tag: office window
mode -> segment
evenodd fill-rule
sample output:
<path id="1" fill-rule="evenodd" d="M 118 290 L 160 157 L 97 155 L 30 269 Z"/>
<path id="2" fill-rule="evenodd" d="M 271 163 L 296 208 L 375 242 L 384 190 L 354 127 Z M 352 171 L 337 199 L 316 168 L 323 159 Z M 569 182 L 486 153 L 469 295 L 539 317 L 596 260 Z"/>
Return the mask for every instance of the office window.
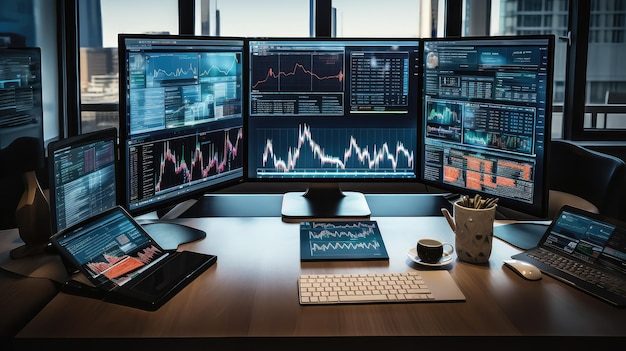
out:
<path id="1" fill-rule="evenodd" d="M 25 46 L 41 48 L 42 65 L 41 69 L 42 75 L 41 79 L 43 92 L 42 96 L 43 118 L 43 137 L 46 144 L 51 140 L 58 138 L 59 132 L 59 115 L 58 62 L 59 54 L 57 45 L 56 16 L 56 4 L 48 0 L 14 1 L 16 0 L 0 0 L 0 47 L 16 47 Z M 1 132 L 6 133 L 6 128 Z"/>
<path id="2" fill-rule="evenodd" d="M 204 35 L 259 37 L 275 37 L 279 36 L 288 37 L 310 37 L 310 22 L 309 0 L 230 0 L 226 1 L 208 0 L 195 0 L 196 12 L 196 33 Z"/>
<path id="3" fill-rule="evenodd" d="M 333 0 L 332 4 L 335 20 L 332 30 L 335 37 L 431 37 L 436 33 L 435 20 L 437 16 L 438 1 L 424 0 L 387 0 L 383 2 L 376 0 Z"/>
<path id="4" fill-rule="evenodd" d="M 518 10 L 521 11 L 542 11 L 542 0 L 526 0 L 524 1 L 519 1 L 518 4 Z"/>
<path id="5" fill-rule="evenodd" d="M 111 125 L 117 126 L 117 96 L 113 91 L 116 87 L 117 65 L 115 36 L 106 34 L 121 32 L 164 32 L 177 33 L 179 17 L 190 17 L 178 13 L 178 0 L 79 0 L 79 7 L 89 11 L 80 11 L 81 61 L 80 81 L 81 105 L 80 125 L 83 132 Z M 195 33 L 228 36 L 309 36 L 314 32 L 311 23 L 311 0 L 195 0 Z M 334 36 L 350 37 L 430 37 L 443 36 L 446 0 L 390 0 L 383 2 L 372 0 L 332 0 L 332 27 Z M 469 30 L 465 22 L 463 35 L 513 35 L 554 33 L 557 37 L 566 36 L 568 29 L 570 0 L 535 0 L 531 1 L 509 0 L 464 0 L 463 15 L 473 19 L 467 23 L 479 23 Z M 593 0 L 589 3 L 577 1 L 573 4 L 590 4 L 592 19 L 589 36 L 588 83 L 585 102 L 590 106 L 594 104 L 605 105 L 606 96 L 624 91 L 625 74 L 615 57 L 622 57 L 626 48 L 626 0 Z M 43 51 L 44 59 L 51 68 L 44 70 L 44 81 L 55 86 L 48 95 L 44 94 L 44 109 L 55 109 L 45 114 L 45 139 L 55 138 L 64 127 L 58 124 L 60 113 L 56 109 L 59 94 L 56 88 L 57 76 L 57 53 L 54 49 Z M 556 107 L 563 106 L 565 81 L 565 74 L 567 47 L 565 41 L 557 40 L 554 102 Z M 61 1 L 31 0 L 42 13 L 34 27 L 56 27 L 56 3 Z M 25 1 L 0 0 L 3 14 L 0 20 L 12 24 L 19 23 L 23 17 L 4 14 L 23 10 Z M 42 46 L 55 46 L 55 31 L 51 28 L 36 31 L 41 39 L 46 35 L 50 39 L 41 41 Z M 557 136 L 563 136 L 560 127 L 561 117 L 555 112 L 553 128 Z M 609 116 L 601 128 L 614 126 L 619 117 Z M 541 16 L 539 25 L 532 19 L 520 19 L 526 16 Z M 84 43 L 82 37 L 91 39 L 101 37 L 97 43 Z M 606 73 L 596 75 L 599 66 Z M 589 118 L 584 125 L 593 126 Z M 128 6 L 135 7 L 136 11 L 129 11 Z M 55 75 L 51 80 L 45 77 Z"/>
<path id="6" fill-rule="evenodd" d="M 548 15 L 544 15 L 544 26 L 547 27 L 551 27 L 552 25 L 552 16 Z"/>
<path id="7" fill-rule="evenodd" d="M 178 34 L 178 0 L 103 0 L 99 1 L 85 0 L 79 0 L 79 11 L 80 77 L 81 116 L 81 132 L 88 132 L 113 126 L 119 129 L 118 108 L 119 95 L 118 87 L 117 33 L 138 33 L 153 32 Z"/>
<path id="8" fill-rule="evenodd" d="M 521 24 L 522 26 L 529 27 L 536 27 L 541 25 L 541 16 L 539 15 L 521 15 L 518 20 Z"/>
<path id="9" fill-rule="evenodd" d="M 622 1 L 604 0 L 591 0 L 590 31 L 588 47 L 586 83 L 585 91 L 586 101 L 584 124 L 584 131 L 626 130 L 626 77 L 626 72 L 623 68 L 623 59 L 626 55 L 626 48 L 624 44 L 626 32 L 626 9 Z"/>

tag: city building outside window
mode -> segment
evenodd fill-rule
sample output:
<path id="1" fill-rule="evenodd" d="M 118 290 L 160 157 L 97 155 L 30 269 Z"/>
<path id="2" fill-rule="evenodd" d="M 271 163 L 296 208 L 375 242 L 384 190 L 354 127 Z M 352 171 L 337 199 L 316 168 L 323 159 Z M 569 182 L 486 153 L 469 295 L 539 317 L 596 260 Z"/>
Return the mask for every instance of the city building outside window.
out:
<path id="1" fill-rule="evenodd" d="M 81 132 L 84 133 L 113 126 L 119 129 L 118 109 L 119 95 L 117 43 L 117 33 L 157 33 L 178 34 L 178 0 L 103 0 L 99 1 L 85 0 L 79 0 L 79 21 L 80 71 L 81 127 Z"/>
<path id="2" fill-rule="evenodd" d="M 116 34 L 122 32 L 159 32 L 177 34 L 179 21 L 178 0 L 104 0 L 100 1 L 80 0 L 80 62 L 81 128 L 82 132 L 118 124 L 116 83 L 117 73 Z M 626 130 L 626 115 L 620 99 L 626 90 L 626 71 L 620 68 L 620 58 L 626 49 L 626 2 L 611 0 L 591 0 L 589 44 L 585 89 L 585 124 L 574 128 L 589 130 Z M 554 109 L 552 131 L 552 138 L 563 137 L 563 109 L 566 87 L 567 39 L 569 11 L 570 0 L 490 0 L 463 0 L 463 35 L 506 35 L 553 34 L 557 37 L 553 97 Z M 314 0 L 195 0 L 195 33 L 203 35 L 242 36 L 254 37 L 265 36 L 314 36 L 313 17 Z M 388 0 L 383 4 L 373 0 L 332 0 L 331 34 L 338 37 L 442 37 L 446 0 Z"/>
<path id="3" fill-rule="evenodd" d="M 626 72 L 623 68 L 626 51 L 626 1 L 602 0 L 592 0 L 591 5 L 589 42 L 587 59 L 586 88 L 586 111 L 584 121 L 584 130 L 626 130 Z"/>

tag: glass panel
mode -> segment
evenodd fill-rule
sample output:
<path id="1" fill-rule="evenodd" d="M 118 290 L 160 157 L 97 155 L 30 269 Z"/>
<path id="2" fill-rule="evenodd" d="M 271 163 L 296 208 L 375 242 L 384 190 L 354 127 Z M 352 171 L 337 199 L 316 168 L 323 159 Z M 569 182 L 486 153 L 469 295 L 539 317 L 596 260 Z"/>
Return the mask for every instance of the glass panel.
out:
<path id="1" fill-rule="evenodd" d="M 178 34 L 178 0 L 103 0 L 99 1 L 85 0 L 79 0 L 80 48 L 81 131 L 84 133 L 112 126 L 119 128 L 119 122 L 117 114 L 117 104 L 119 99 L 118 85 L 117 33 L 141 33 L 152 32 Z"/>
<path id="2" fill-rule="evenodd" d="M 626 129 L 626 72 L 623 68 L 623 59 L 626 55 L 626 20 L 626 7 L 619 1 L 593 0 L 591 4 L 591 17 L 586 82 L 586 110 L 584 126 L 585 130 L 620 129 Z"/>
<path id="3" fill-rule="evenodd" d="M 506 0 L 491 0 L 490 35 L 554 34 L 557 38 L 567 34 L 568 0 L 538 0 L 528 1 Z M 553 97 L 554 112 L 552 116 L 552 138 L 562 138 L 562 113 L 556 111 L 562 111 L 564 99 L 565 73 L 567 50 L 566 42 L 558 39 L 555 46 L 554 78 Z M 465 0 L 468 4 L 477 0 Z M 542 26 L 540 18 L 544 19 Z"/>
<path id="4" fill-rule="evenodd" d="M 1 13 L 0 18 L 0 47 L 15 47 L 24 46 L 41 48 L 41 69 L 42 73 L 41 82 L 42 86 L 43 128 L 43 137 L 45 142 L 58 138 L 59 130 L 58 59 L 56 21 L 56 3 L 48 0 L 19 1 L 11 0 L 0 0 Z M 1 134 L 13 132 L 4 127 Z M 17 126 L 15 130 L 24 129 Z"/>
<path id="5" fill-rule="evenodd" d="M 196 0 L 196 32 L 204 35 L 262 37 L 308 37 L 310 32 L 309 0 L 230 0 L 226 1 L 208 0 Z"/>
<path id="6" fill-rule="evenodd" d="M 428 37 L 436 36 L 437 1 L 423 0 L 387 0 L 383 2 L 376 0 L 333 0 L 332 5 L 336 20 L 333 29 L 336 37 Z"/>

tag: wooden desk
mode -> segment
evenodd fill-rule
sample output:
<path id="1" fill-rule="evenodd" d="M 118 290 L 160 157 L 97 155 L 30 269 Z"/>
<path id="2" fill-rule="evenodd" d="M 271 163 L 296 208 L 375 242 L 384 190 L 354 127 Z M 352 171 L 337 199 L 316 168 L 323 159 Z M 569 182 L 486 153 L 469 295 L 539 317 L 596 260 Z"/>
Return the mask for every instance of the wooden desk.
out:
<path id="1" fill-rule="evenodd" d="M 86 298 L 60 293 L 18 335 L 15 341 L 16 349 L 34 349 L 84 345 L 90 350 L 143 348 L 160 349 L 248 349 L 266 346 L 295 347 L 349 347 L 353 350 L 410 347 L 428 344 L 461 347 L 467 342 L 476 342 L 481 349 L 537 347 L 535 337 L 554 336 L 571 336 L 558 342 L 578 346 L 600 342 L 623 342 L 626 335 L 626 312 L 546 276 L 541 281 L 526 281 L 502 265 L 502 261 L 519 251 L 496 238 L 489 264 L 475 265 L 457 261 L 446 267 L 466 297 L 466 302 L 436 303 L 299 306 L 297 291 L 297 278 L 300 273 L 409 271 L 424 269 L 408 259 L 407 252 L 419 238 L 427 236 L 453 242 L 454 236 L 443 217 L 371 217 L 378 222 L 390 257 L 389 261 L 300 262 L 298 224 L 283 223 L 279 217 L 179 218 L 180 223 L 204 229 L 208 234 L 204 240 L 184 245 L 180 248 L 218 255 L 218 262 L 157 311 L 149 312 Z"/>

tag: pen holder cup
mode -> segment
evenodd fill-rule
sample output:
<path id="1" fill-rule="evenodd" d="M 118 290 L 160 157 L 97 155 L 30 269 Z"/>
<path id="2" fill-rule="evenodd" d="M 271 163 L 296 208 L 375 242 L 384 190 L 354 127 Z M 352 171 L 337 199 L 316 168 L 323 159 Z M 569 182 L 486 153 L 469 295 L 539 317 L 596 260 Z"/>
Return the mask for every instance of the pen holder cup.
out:
<path id="1" fill-rule="evenodd" d="M 483 209 L 470 208 L 462 206 L 456 201 L 453 208 L 453 223 L 450 223 L 452 228 L 455 233 L 455 249 L 459 260 L 471 263 L 479 264 L 488 262 L 492 249 L 493 234 L 496 205 Z M 446 215 L 450 221 L 449 215 Z"/>

